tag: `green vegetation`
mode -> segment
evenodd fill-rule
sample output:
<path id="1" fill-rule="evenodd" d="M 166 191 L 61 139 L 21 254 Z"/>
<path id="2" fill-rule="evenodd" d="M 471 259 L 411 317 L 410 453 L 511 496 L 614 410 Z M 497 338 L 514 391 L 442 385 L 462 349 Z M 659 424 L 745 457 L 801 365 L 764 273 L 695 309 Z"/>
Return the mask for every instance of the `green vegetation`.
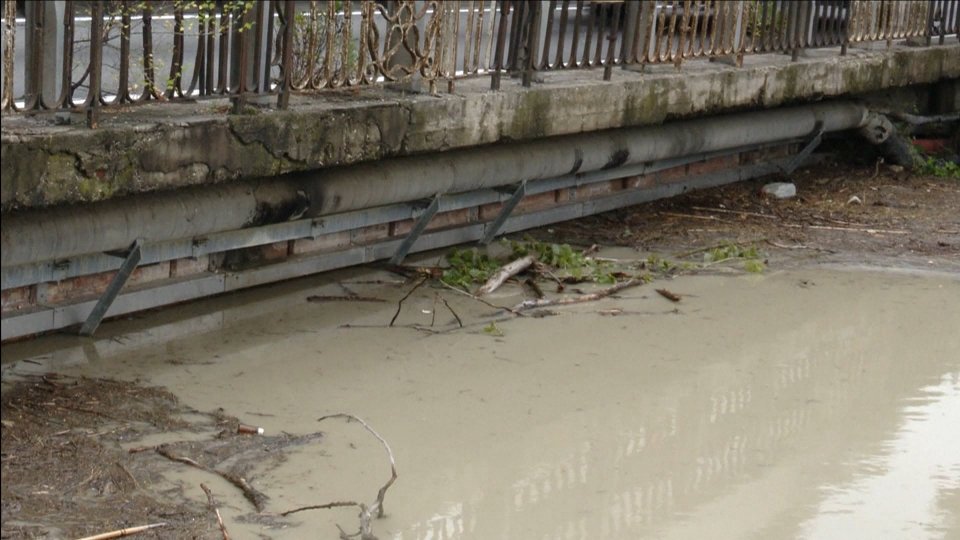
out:
<path id="1" fill-rule="evenodd" d="M 762 255 L 756 246 L 752 246 L 744 247 L 732 242 L 728 242 L 713 248 L 705 252 L 703 258 L 705 264 L 715 264 L 720 262 L 738 259 L 744 260 L 744 269 L 752 273 L 759 273 L 763 272 L 765 268 L 765 264 L 762 260 Z"/>
<path id="2" fill-rule="evenodd" d="M 529 238 L 523 242 L 503 240 L 503 245 L 510 247 L 510 253 L 500 257 L 493 257 L 475 249 L 452 249 L 447 256 L 448 265 L 444 270 L 440 279 L 448 285 L 468 292 L 487 281 L 504 265 L 514 260 L 530 255 L 535 256 L 537 263 L 531 272 L 535 275 L 562 283 L 574 283 L 587 282 L 608 285 L 617 283 L 618 279 L 637 278 L 649 282 L 660 276 L 695 270 L 715 264 L 733 260 L 743 261 L 743 269 L 752 273 L 762 273 L 766 267 L 762 253 L 754 246 L 741 246 L 730 241 L 704 252 L 702 265 L 689 262 L 678 262 L 653 254 L 642 260 L 616 265 L 612 260 L 590 257 L 585 253 L 566 244 L 556 244 L 536 241 Z M 627 274 L 623 270 L 634 271 Z"/>
<path id="3" fill-rule="evenodd" d="M 960 179 L 960 165 L 954 162 L 944 159 L 931 156 L 921 156 L 919 160 L 918 173 L 943 178 L 947 178 Z"/>
<path id="4" fill-rule="evenodd" d="M 498 270 L 503 263 L 484 254 L 479 253 L 477 249 L 453 249 L 447 256 L 447 260 L 450 266 L 443 272 L 441 280 L 448 285 L 469 291 L 474 284 L 485 282 Z"/>
<path id="5" fill-rule="evenodd" d="M 585 279 L 604 284 L 612 284 L 617 280 L 611 272 L 609 263 L 590 258 L 566 244 L 550 244 L 529 240 L 522 242 L 510 242 L 514 259 L 534 254 L 539 262 L 566 273 L 575 279 Z"/>

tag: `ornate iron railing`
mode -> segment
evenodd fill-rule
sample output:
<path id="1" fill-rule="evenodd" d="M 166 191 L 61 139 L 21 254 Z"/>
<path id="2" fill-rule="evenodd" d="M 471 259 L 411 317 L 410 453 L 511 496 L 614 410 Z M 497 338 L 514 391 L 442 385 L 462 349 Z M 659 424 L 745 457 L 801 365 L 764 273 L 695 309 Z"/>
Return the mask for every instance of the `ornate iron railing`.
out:
<path id="1" fill-rule="evenodd" d="M 98 110 L 151 101 L 178 101 L 217 96 L 230 97 L 237 107 L 258 96 L 275 96 L 278 107 L 286 107 L 291 93 L 391 83 L 423 85 L 433 93 L 444 83 L 451 92 L 457 79 L 490 75 L 492 88 L 499 89 L 502 73 L 520 77 L 528 85 L 537 72 L 600 67 L 608 80 L 615 65 L 640 70 L 645 64 L 680 64 L 693 58 L 726 59 L 738 66 L 749 53 L 790 53 L 795 59 L 803 49 L 837 47 L 844 55 L 849 44 L 910 39 L 922 44 L 943 43 L 960 28 L 960 0 L 549 0 L 359 0 L 303 1 L 281 0 L 113 0 L 24 2 L 4 0 L 2 111 L 87 111 L 94 125 Z"/>

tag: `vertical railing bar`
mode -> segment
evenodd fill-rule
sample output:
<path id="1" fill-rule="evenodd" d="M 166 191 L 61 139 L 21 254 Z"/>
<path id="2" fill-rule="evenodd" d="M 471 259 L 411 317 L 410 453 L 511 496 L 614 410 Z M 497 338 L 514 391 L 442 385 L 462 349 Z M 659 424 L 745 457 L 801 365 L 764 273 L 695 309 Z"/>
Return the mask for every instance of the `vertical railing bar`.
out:
<path id="1" fill-rule="evenodd" d="M 579 52 L 580 30 L 582 23 L 582 12 L 584 4 L 584 0 L 577 0 L 574 22 L 573 31 L 571 38 L 571 50 L 567 64 L 565 67 L 576 68 L 579 64 Z"/>
<path id="2" fill-rule="evenodd" d="M 554 22 L 556 7 L 557 3 L 556 0 L 550 0 L 547 9 L 547 18 L 542 49 L 542 53 L 537 68 L 539 70 L 547 70 L 551 68 L 550 61 L 550 54 L 552 43 L 552 34 L 555 23 Z"/>
<path id="3" fill-rule="evenodd" d="M 183 52 L 184 48 L 183 37 L 184 30 L 183 21 L 183 7 L 179 4 L 175 4 L 174 11 L 174 29 L 173 48 L 169 76 L 167 82 L 166 95 L 169 99 L 175 95 L 182 96 L 181 80 L 182 76 Z"/>
<path id="4" fill-rule="evenodd" d="M 509 14 L 511 6 L 510 0 L 499 0 L 499 22 L 494 16 L 495 27 L 497 35 L 491 78 L 491 89 L 497 91 L 501 89 L 501 79 L 503 67 L 503 51 L 506 40 L 506 34 L 508 21 L 506 20 Z"/>
<path id="5" fill-rule="evenodd" d="M 61 66 L 61 87 L 59 95 L 57 99 L 56 108 L 65 110 L 72 107 L 73 91 L 72 78 L 74 39 L 74 28 L 75 8 L 73 0 L 66 0 L 64 7 L 64 14 L 62 23 L 63 27 L 63 33 L 62 56 L 63 62 Z"/>
<path id="6" fill-rule="evenodd" d="M 94 0 L 91 4 L 90 56 L 89 92 L 84 105 L 87 109 L 87 126 L 95 129 L 99 124 L 99 116 L 101 101 L 102 53 L 102 28 L 103 4 L 102 0 Z"/>
<path id="7" fill-rule="evenodd" d="M 120 104 L 130 102 L 129 85 L 130 51 L 130 27 L 131 23 L 130 10 L 128 0 L 121 0 L 120 4 L 121 16 L 120 41 L 120 53 L 117 94 L 115 103 Z"/>
<path id="8" fill-rule="evenodd" d="M 14 89 L 16 46 L 16 0 L 4 0 L 3 25 L 3 70 L 6 75 L 3 80 L 2 97 L 0 97 L 0 108 L 4 111 L 13 111 L 17 110 L 15 102 Z M 65 44 L 68 42 L 65 37 Z"/>
<path id="9" fill-rule="evenodd" d="M 252 83 L 253 87 L 249 90 L 255 93 L 261 93 L 264 89 L 262 83 L 261 70 L 263 62 L 262 54 L 263 52 L 263 34 L 264 6 L 264 2 L 257 2 L 255 8 L 253 25 L 254 39 L 253 78 Z"/>
<path id="10" fill-rule="evenodd" d="M 289 105 L 289 101 L 292 83 L 292 55 L 295 5 L 294 0 L 284 0 L 282 47 L 281 56 L 281 76 L 279 93 L 278 98 L 278 109 L 287 109 Z"/>

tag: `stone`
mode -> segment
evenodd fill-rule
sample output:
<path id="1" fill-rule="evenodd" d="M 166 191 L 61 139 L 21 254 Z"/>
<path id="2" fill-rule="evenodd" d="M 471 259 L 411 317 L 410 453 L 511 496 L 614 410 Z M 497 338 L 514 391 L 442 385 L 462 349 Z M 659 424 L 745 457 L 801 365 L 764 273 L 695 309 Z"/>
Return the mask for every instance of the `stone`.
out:
<path id="1" fill-rule="evenodd" d="M 775 182 L 764 185 L 761 191 L 763 195 L 779 199 L 786 199 L 795 197 L 797 193 L 795 184 L 787 182 Z"/>

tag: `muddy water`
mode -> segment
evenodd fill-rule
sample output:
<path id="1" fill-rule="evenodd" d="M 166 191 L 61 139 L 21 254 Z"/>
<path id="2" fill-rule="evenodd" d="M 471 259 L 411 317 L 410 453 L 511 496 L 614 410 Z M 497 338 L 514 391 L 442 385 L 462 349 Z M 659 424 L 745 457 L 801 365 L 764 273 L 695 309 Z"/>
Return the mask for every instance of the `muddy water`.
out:
<path id="1" fill-rule="evenodd" d="M 665 285 L 685 298 L 675 306 L 646 287 L 626 291 L 622 297 L 567 308 L 554 317 L 515 319 L 438 335 L 407 328 L 385 328 L 407 286 L 354 282 L 393 276 L 339 274 L 356 293 L 388 299 L 389 303 L 306 303 L 305 296 L 344 294 L 331 277 L 278 286 L 107 327 L 102 339 L 79 346 L 67 337 L 4 348 L 4 367 L 123 377 L 166 386 L 188 404 L 201 409 L 221 408 L 271 432 L 328 431 L 327 439 L 318 447 L 299 449 L 279 468 L 261 473 L 255 484 L 271 496 L 271 512 L 340 499 L 371 500 L 389 473 L 382 448 L 355 424 L 315 422 L 321 415 L 343 411 L 366 418 L 392 445 L 401 477 L 386 497 L 387 518 L 374 522 L 380 538 L 956 538 L 960 536 L 960 285 L 958 277 L 840 271 L 818 269 L 754 275 L 683 277 Z M 250 509 L 231 487 L 196 471 L 183 469 L 169 475 L 200 503 L 199 481 L 209 482 L 224 502 L 228 528 L 238 538 L 260 533 L 275 538 L 336 538 L 336 522 L 349 529 L 357 523 L 353 510 L 311 511 L 278 520 L 287 526 L 271 528 L 239 521 Z M 446 291 L 423 289 L 406 301 L 396 324 L 447 325 L 453 318 L 433 299 L 439 291 L 467 321 L 491 314 L 489 309 Z M 491 300 L 509 305 L 509 291 Z"/>

